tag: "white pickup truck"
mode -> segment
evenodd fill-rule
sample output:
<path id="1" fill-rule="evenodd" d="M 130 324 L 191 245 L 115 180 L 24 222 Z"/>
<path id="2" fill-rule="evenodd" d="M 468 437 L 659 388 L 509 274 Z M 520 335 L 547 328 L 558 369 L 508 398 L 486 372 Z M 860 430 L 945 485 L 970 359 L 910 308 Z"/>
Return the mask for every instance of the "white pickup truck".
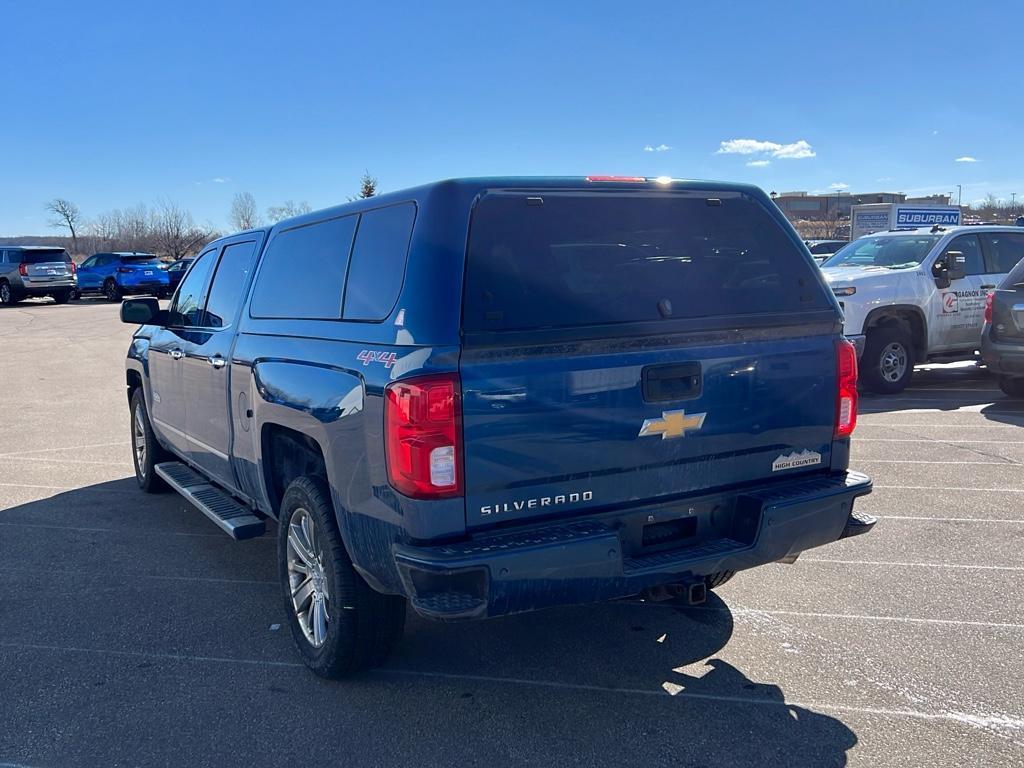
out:
<path id="1" fill-rule="evenodd" d="M 879 233 L 853 240 L 822 265 L 822 272 L 845 311 L 844 333 L 856 346 L 860 355 L 861 380 L 869 390 L 879 393 L 899 393 L 909 384 L 914 365 L 930 361 L 949 361 L 972 359 L 980 346 L 987 295 L 1024 255 L 1024 230 L 1017 227 L 975 226 L 937 227 Z"/>

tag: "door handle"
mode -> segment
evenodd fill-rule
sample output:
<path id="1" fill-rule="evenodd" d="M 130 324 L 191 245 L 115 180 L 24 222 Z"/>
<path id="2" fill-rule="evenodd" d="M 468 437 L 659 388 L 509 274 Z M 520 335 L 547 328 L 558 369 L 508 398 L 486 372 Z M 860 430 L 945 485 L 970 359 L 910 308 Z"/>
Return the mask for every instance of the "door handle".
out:
<path id="1" fill-rule="evenodd" d="M 992 284 L 984 284 L 979 287 L 984 290 L 992 290 L 996 288 L 996 285 Z"/>
<path id="2" fill-rule="evenodd" d="M 179 360 L 183 358 L 185 354 L 183 350 L 175 348 L 169 351 L 169 356 L 174 360 Z"/>
<path id="3" fill-rule="evenodd" d="M 215 369 L 220 369 L 226 366 L 226 360 L 219 355 L 214 355 L 207 358 L 208 363 Z"/>

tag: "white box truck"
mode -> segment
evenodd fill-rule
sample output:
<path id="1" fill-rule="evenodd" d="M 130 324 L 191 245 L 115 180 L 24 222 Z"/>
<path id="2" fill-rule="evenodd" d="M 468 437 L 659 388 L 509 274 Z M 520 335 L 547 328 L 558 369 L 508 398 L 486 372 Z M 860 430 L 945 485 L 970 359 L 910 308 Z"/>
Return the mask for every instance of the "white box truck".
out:
<path id="1" fill-rule="evenodd" d="M 929 226 L 956 226 L 960 224 L 960 209 L 956 206 L 934 205 L 926 203 L 907 203 L 881 203 L 854 205 L 851 209 L 851 240 L 877 232 L 895 230 L 909 230 Z"/>

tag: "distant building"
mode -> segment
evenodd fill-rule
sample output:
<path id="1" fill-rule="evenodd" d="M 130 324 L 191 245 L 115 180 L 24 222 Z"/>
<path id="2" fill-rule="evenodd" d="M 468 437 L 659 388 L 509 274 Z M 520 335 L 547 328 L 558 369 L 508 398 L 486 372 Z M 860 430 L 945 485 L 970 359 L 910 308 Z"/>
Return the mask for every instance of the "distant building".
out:
<path id="1" fill-rule="evenodd" d="M 906 202 L 939 205 L 948 205 L 951 198 L 947 195 L 933 195 L 925 197 L 908 197 L 904 194 L 887 192 L 857 193 L 838 192 L 827 194 L 812 194 L 798 191 L 779 194 L 772 193 L 772 198 L 791 222 L 804 221 L 835 221 L 849 218 L 852 205 L 872 203 L 899 203 Z"/>

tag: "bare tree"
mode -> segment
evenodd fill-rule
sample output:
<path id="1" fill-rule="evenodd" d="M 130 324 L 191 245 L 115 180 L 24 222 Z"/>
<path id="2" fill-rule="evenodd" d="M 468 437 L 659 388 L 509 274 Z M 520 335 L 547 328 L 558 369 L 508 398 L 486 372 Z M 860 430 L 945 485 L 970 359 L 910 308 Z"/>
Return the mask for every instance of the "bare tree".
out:
<path id="1" fill-rule="evenodd" d="M 361 178 L 361 185 L 359 197 L 363 199 L 372 197 L 377 194 L 378 182 L 377 178 L 370 175 L 366 170 Z"/>
<path id="2" fill-rule="evenodd" d="M 157 252 L 175 260 L 196 252 L 204 245 L 216 236 L 212 227 L 204 227 L 196 225 L 190 212 L 184 210 L 169 200 L 164 199 L 158 202 L 151 220 L 152 232 Z"/>
<path id="3" fill-rule="evenodd" d="M 267 209 L 267 216 L 270 221 L 274 223 L 289 218 L 310 213 L 312 209 L 305 200 L 297 204 L 291 200 L 286 200 L 281 206 L 272 206 Z"/>
<path id="4" fill-rule="evenodd" d="M 230 214 L 230 222 L 236 230 L 248 230 L 259 226 L 260 220 L 254 196 L 248 192 L 240 192 L 235 194 L 232 203 Z"/>
<path id="5" fill-rule="evenodd" d="M 46 210 L 50 212 L 52 216 L 49 222 L 50 226 L 57 228 L 68 228 L 72 241 L 72 249 L 74 253 L 78 254 L 78 247 L 76 227 L 80 219 L 80 212 L 77 206 L 71 201 L 61 198 L 55 198 L 46 205 Z"/>

